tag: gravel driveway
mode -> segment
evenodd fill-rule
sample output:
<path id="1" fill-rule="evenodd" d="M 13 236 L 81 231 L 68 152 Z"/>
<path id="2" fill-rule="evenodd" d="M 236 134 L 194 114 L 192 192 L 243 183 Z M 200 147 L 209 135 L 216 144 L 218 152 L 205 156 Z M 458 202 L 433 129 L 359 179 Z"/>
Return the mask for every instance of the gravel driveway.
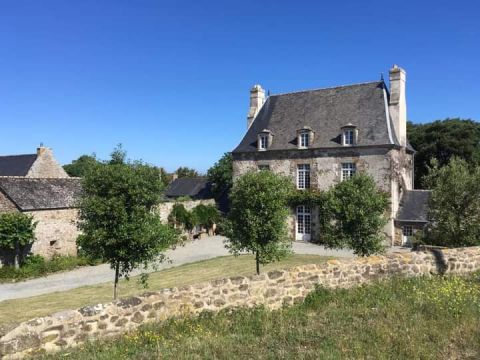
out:
<path id="1" fill-rule="evenodd" d="M 112 281 L 115 273 L 110 269 L 109 265 L 103 265 L 84 267 L 75 270 L 49 275 L 45 277 L 30 280 L 17 283 L 0 284 L 0 301 L 11 299 L 24 298 L 49 293 L 63 291 L 88 285 L 92 285 Z M 158 270 L 222 256 L 229 255 L 228 251 L 224 247 L 223 242 L 225 238 L 220 236 L 211 237 L 187 243 L 187 245 L 165 252 L 171 262 L 160 264 Z M 293 242 L 293 251 L 298 254 L 312 254 L 337 257 L 350 257 L 354 255 L 349 251 L 340 251 L 328 250 L 321 246 L 309 243 Z M 143 271 L 133 271 L 132 276 L 140 273 Z"/>

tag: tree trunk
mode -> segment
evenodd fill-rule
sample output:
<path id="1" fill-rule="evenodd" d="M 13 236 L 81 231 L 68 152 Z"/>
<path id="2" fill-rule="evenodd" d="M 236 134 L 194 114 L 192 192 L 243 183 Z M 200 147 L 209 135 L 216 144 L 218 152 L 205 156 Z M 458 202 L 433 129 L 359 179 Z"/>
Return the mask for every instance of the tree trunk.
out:
<path id="1" fill-rule="evenodd" d="M 257 275 L 260 275 L 260 271 L 259 256 L 259 250 L 256 250 L 256 271 Z"/>
<path id="2" fill-rule="evenodd" d="M 15 269 L 19 269 L 20 267 L 20 248 L 19 243 L 20 242 L 16 241 L 15 246 L 15 254 L 14 261 Z"/>
<path id="3" fill-rule="evenodd" d="M 117 298 L 117 288 L 119 277 L 119 262 L 117 262 L 115 266 L 115 272 L 114 289 L 114 300 L 118 299 Z"/>

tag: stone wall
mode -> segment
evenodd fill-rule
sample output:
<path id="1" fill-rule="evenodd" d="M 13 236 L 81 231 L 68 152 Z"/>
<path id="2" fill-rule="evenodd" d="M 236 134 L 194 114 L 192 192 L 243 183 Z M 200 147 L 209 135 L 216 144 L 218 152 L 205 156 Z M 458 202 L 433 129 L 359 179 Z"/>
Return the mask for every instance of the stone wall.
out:
<path id="1" fill-rule="evenodd" d="M 42 256 L 46 258 L 50 258 L 55 255 L 77 255 L 76 240 L 80 231 L 76 228 L 77 216 L 77 209 L 55 209 L 53 210 L 48 210 L 30 211 L 25 213 L 33 216 L 34 220 L 38 222 L 35 232 L 36 239 L 31 248 L 31 252 Z"/>
<path id="2" fill-rule="evenodd" d="M 175 201 L 168 201 L 164 202 L 157 206 L 156 211 L 159 215 L 162 222 L 167 223 L 168 221 L 168 217 L 170 214 L 175 203 Z M 189 211 L 198 205 L 202 204 L 205 205 L 211 205 L 215 206 L 215 199 L 206 199 L 204 200 L 191 200 L 181 201 L 180 203 L 184 205 L 185 208 Z"/>
<path id="3" fill-rule="evenodd" d="M 0 193 L 0 213 L 7 212 L 13 212 L 18 211 L 18 210 L 14 203 L 5 196 L 1 190 Z"/>
<path id="4" fill-rule="evenodd" d="M 165 289 L 110 303 L 90 306 L 24 322 L 0 338 L 0 355 L 9 358 L 19 358 L 33 352 L 44 351 L 56 351 L 81 344 L 86 341 L 119 334 L 132 330 L 144 323 L 163 320 L 173 317 L 194 315 L 206 310 L 215 312 L 228 307 L 265 305 L 272 309 L 278 309 L 283 305 L 301 302 L 318 284 L 329 288 L 350 287 L 396 275 L 407 277 L 442 273 L 457 274 L 465 274 L 480 269 L 480 247 L 439 250 L 428 252 L 396 253 L 385 256 L 336 260 L 331 260 L 323 264 L 299 266 L 288 270 L 272 271 L 259 276 L 226 278 L 179 288 Z"/>
<path id="5" fill-rule="evenodd" d="M 26 177 L 35 178 L 65 178 L 69 177 L 69 176 L 55 158 L 51 149 L 45 147 L 41 147 L 37 149 L 37 158 L 28 172 Z"/>

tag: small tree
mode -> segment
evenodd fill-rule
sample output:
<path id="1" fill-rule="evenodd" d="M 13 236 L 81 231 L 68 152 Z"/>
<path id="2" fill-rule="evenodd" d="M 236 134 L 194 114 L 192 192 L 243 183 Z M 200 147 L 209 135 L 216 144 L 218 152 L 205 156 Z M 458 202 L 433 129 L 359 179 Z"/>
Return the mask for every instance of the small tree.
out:
<path id="1" fill-rule="evenodd" d="M 218 161 L 208 170 L 207 175 L 209 180 L 212 184 L 212 192 L 216 200 L 218 200 L 222 197 L 224 193 L 229 192 L 232 186 L 233 182 L 233 161 L 231 153 L 225 153 L 219 161 Z"/>
<path id="2" fill-rule="evenodd" d="M 440 168 L 437 161 L 432 162 L 425 179 L 427 184 L 433 189 L 429 204 L 429 216 L 431 220 L 426 233 L 426 241 L 432 245 L 453 246 L 469 246 L 480 245 L 480 166 L 469 165 L 466 161 L 454 156 L 447 165 Z"/>
<path id="3" fill-rule="evenodd" d="M 15 253 L 14 263 L 17 270 L 20 266 L 20 258 L 25 246 L 32 244 L 35 238 L 34 233 L 37 223 L 33 221 L 33 217 L 19 212 L 14 212 L 10 213 L 6 213 L 0 214 L 0 248 L 16 251 Z"/>
<path id="4" fill-rule="evenodd" d="M 260 264 L 266 264 L 280 259 L 290 252 L 291 244 L 287 235 L 287 217 L 289 213 L 288 206 L 289 195 L 293 190 L 293 184 L 290 179 L 267 171 L 251 172 L 244 175 L 235 182 L 231 194 L 231 210 L 229 216 L 230 224 L 228 234 L 227 246 L 232 253 L 236 255 L 244 251 L 254 253 L 256 261 L 256 273 L 260 274 Z"/>
<path id="5" fill-rule="evenodd" d="M 121 276 L 128 278 L 130 272 L 141 265 L 147 266 L 149 262 L 165 260 L 161 252 L 177 243 L 179 239 L 177 231 L 167 225 L 162 224 L 158 215 L 153 212 L 153 207 L 159 203 L 163 186 L 157 170 L 140 162 L 126 162 L 125 153 L 121 148 L 117 148 L 113 153 L 110 161 L 99 164 L 82 179 L 83 194 L 79 204 L 79 228 L 82 232 L 77 241 L 82 250 L 89 256 L 100 258 L 109 263 L 115 271 L 114 286 L 114 298 L 116 298 L 118 281 Z"/>
<path id="6" fill-rule="evenodd" d="M 388 195 L 377 188 L 372 177 L 364 174 L 358 174 L 350 179 L 337 184 L 328 191 L 319 205 L 319 215 L 320 233 L 325 246 L 332 248 L 351 248 L 356 255 L 367 256 L 383 251 L 384 236 L 381 232 L 387 221 L 385 215 L 388 204 Z"/>
<path id="7" fill-rule="evenodd" d="M 179 203 L 175 203 L 170 213 L 168 218 L 170 223 L 174 224 L 175 227 L 182 227 L 189 232 L 193 230 L 195 223 L 194 217 L 191 212 L 187 211 L 183 204 Z"/>
<path id="8" fill-rule="evenodd" d="M 199 204 L 192 210 L 192 214 L 196 224 L 207 229 L 210 232 L 213 228 L 214 224 L 216 224 L 219 220 L 220 216 L 219 212 L 215 206 L 211 205 L 207 205 Z"/>

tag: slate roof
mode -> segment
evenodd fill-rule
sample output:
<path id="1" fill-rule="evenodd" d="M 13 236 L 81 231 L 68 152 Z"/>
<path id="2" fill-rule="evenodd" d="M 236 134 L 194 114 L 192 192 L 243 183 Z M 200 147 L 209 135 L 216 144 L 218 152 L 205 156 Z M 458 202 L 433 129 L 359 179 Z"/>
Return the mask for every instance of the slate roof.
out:
<path id="1" fill-rule="evenodd" d="M 431 191 L 427 190 L 407 190 L 403 195 L 400 201 L 400 205 L 396 219 L 398 221 L 428 222 L 428 202 L 431 195 Z"/>
<path id="2" fill-rule="evenodd" d="M 388 101 L 389 94 L 386 86 L 383 81 L 372 82 L 314 90 L 303 91 L 269 96 L 244 137 L 234 152 L 257 152 L 257 135 L 264 129 L 270 130 L 273 135 L 273 140 L 269 150 L 297 149 L 296 137 L 297 131 L 305 126 L 310 127 L 314 132 L 314 140 L 310 148 L 324 148 L 341 147 L 341 127 L 350 123 L 356 126 L 358 130 L 358 146 L 398 144 L 391 121 L 387 121 L 386 96 Z"/>
<path id="3" fill-rule="evenodd" d="M 38 210 L 57 209 L 71 208 L 75 207 L 75 203 L 81 193 L 80 178 L 16 178 L 0 177 L 0 190 L 22 211 Z"/>
<path id="4" fill-rule="evenodd" d="M 28 154 L 24 155 L 20 155 L 0 156 L 0 176 L 26 176 L 31 167 L 37 158 L 37 154 Z"/>
<path id="5" fill-rule="evenodd" d="M 179 178 L 175 180 L 170 183 L 165 192 L 165 196 L 168 198 L 175 198 L 183 196 L 188 196 L 194 199 L 209 199 L 213 198 L 211 191 L 211 185 L 206 178 L 189 178 L 185 177 L 183 178 Z"/>

